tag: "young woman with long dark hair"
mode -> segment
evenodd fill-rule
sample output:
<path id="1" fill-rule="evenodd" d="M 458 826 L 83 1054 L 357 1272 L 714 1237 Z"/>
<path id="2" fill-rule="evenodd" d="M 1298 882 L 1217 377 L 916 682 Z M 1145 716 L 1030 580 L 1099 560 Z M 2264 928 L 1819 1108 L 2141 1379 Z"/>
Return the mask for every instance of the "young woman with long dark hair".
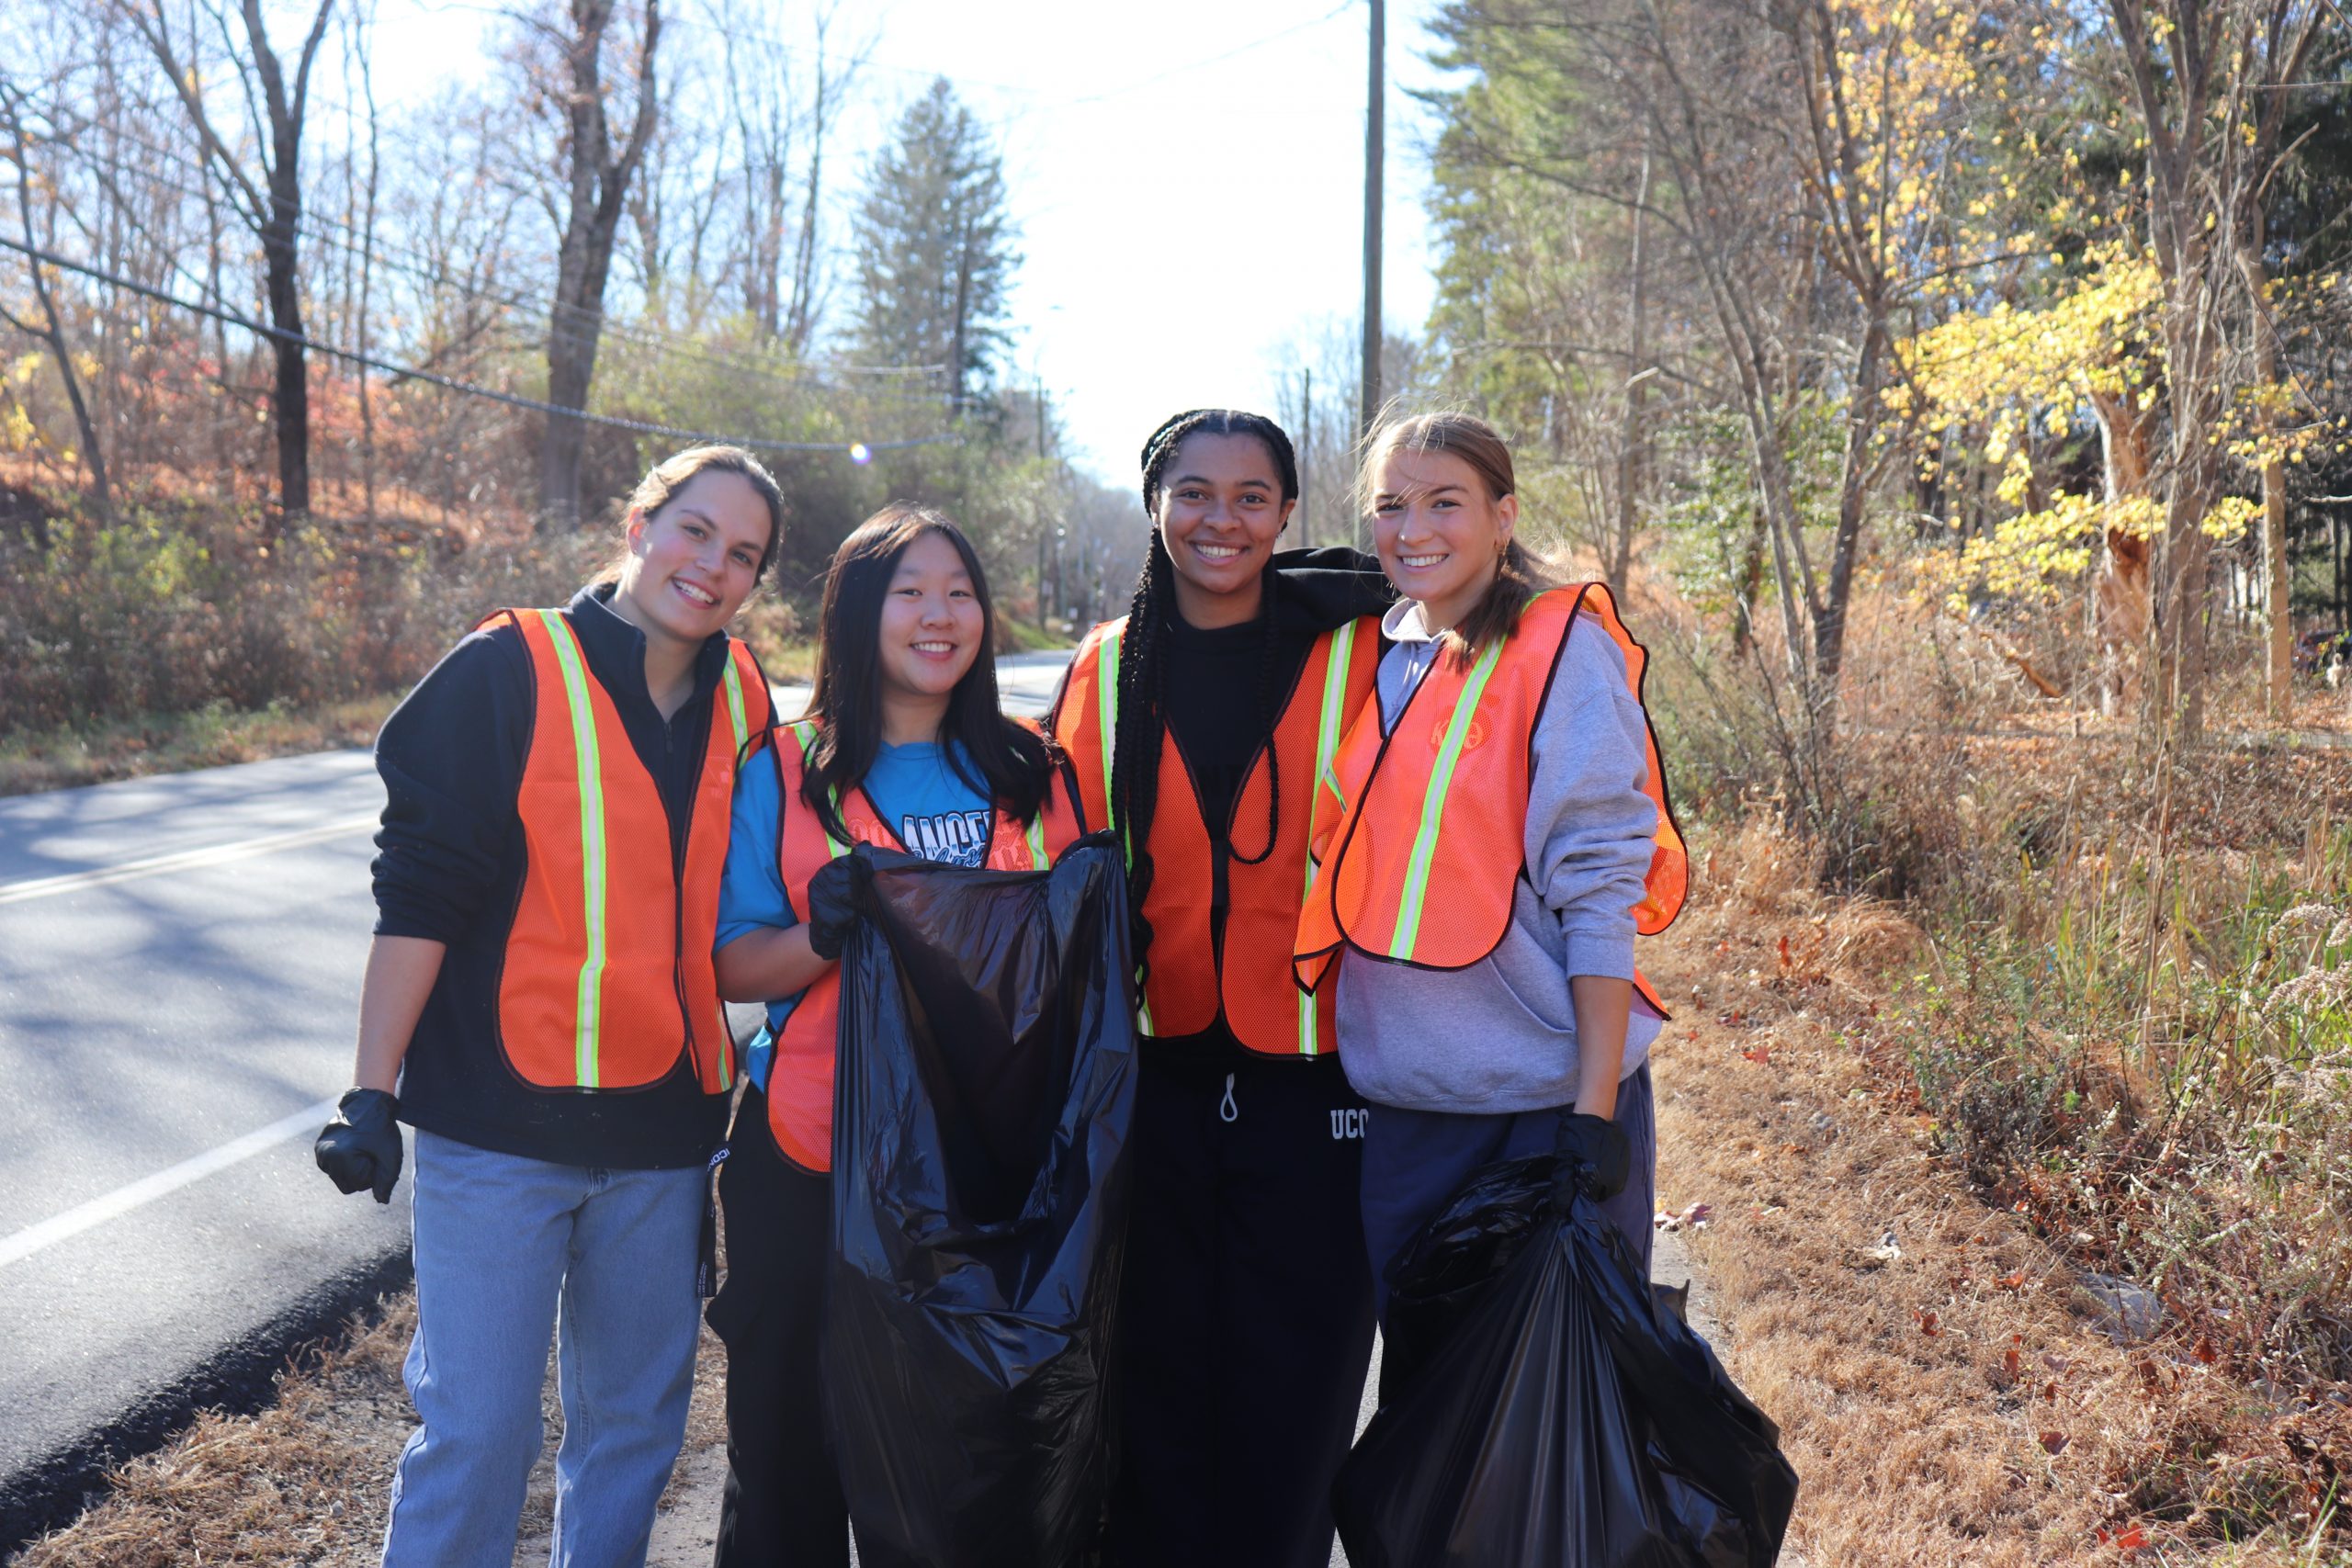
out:
<path id="1" fill-rule="evenodd" d="M 1121 1301 L 1120 1463 L 1110 1525 L 1118 1563 L 1320 1568 L 1331 1549 L 1330 1483 L 1351 1439 L 1369 1354 L 1373 1312 L 1357 1207 L 1363 1108 L 1334 1059 L 1331 1007 L 1298 992 L 1286 963 L 1307 875 L 1306 840 L 1313 782 L 1371 687 L 1385 587 L 1367 558 L 1351 550 L 1274 552 L 1300 494 L 1292 443 L 1271 419 L 1229 410 L 1193 410 L 1167 421 L 1143 446 L 1141 491 L 1152 535 L 1128 616 L 1094 628 L 1077 653 L 1052 724 L 1079 774 L 1089 818 L 1120 832 L 1127 848 L 1145 1032 L 1133 1145 L 1135 1192 Z"/>
<path id="2" fill-rule="evenodd" d="M 541 1393 L 551 1336 L 558 1337 L 565 1429 L 557 1461 L 554 1562 L 641 1564 L 660 1497 L 683 1439 L 698 1331 L 695 1267 L 707 1158 L 720 1137 L 736 1069 L 710 959 L 737 767 L 770 725 L 768 687 L 746 649 L 724 631 L 775 556 L 784 507 L 773 479 L 741 449 L 701 446 L 656 465 L 630 499 L 619 562 L 560 609 L 502 610 L 458 644 L 386 720 L 376 751 L 389 795 L 373 874 L 379 917 L 362 987 L 356 1084 L 317 1144 L 317 1162 L 343 1190 L 389 1199 L 403 1160 L 398 1120 L 415 1128 L 413 1205 L 418 1322 L 404 1373 L 421 1423 L 398 1461 L 382 1561 L 392 1568 L 505 1568 L 541 1442 Z"/>
<path id="3" fill-rule="evenodd" d="M 1300 980 L 1336 994 L 1341 1057 L 1351 1082 L 1373 1103 L 1363 1179 L 1363 1228 L 1385 1312 L 1385 1268 L 1482 1164 L 1560 1148 L 1584 1164 L 1588 1187 L 1642 1260 L 1649 1257 L 1656 1156 L 1647 1053 L 1666 1013 L 1634 968 L 1635 934 L 1661 931 L 1681 904 L 1688 870 L 1640 694 L 1645 655 L 1620 621 L 1612 594 L 1600 583 L 1561 585 L 1516 536 L 1519 507 L 1510 449 L 1490 426 L 1470 415 L 1432 413 L 1384 425 L 1368 446 L 1362 483 L 1381 561 L 1402 597 L 1386 617 L 1376 697 L 1355 720 L 1316 802 L 1317 875 L 1296 940 Z"/>
<path id="4" fill-rule="evenodd" d="M 718 931 L 717 972 L 722 995 L 768 1003 L 767 1026 L 750 1049 L 746 1088 L 719 1177 L 729 1272 L 707 1315 L 728 1349 L 729 1459 L 717 1561 L 720 1568 L 776 1563 L 836 1568 L 848 1562 L 847 1511 L 819 1412 L 817 1340 L 828 1237 L 838 965 L 845 927 L 810 902 L 810 885 L 822 866 L 861 841 L 965 866 L 1040 870 L 1083 829 L 1055 748 L 1038 730 L 1001 715 L 992 643 L 996 625 L 985 574 L 972 547 L 952 520 L 935 510 L 897 502 L 865 522 L 836 550 L 821 603 L 818 669 L 808 713 L 775 729 L 773 744 L 741 773 Z"/>

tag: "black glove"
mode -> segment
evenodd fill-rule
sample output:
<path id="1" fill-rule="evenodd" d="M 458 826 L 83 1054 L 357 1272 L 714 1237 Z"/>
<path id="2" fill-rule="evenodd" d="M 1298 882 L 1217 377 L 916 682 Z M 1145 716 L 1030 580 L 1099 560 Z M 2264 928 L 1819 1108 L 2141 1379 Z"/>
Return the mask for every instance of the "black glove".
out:
<path id="1" fill-rule="evenodd" d="M 395 1118 L 397 1103 L 393 1095 L 378 1089 L 353 1087 L 339 1099 L 337 1116 L 321 1132 L 314 1147 L 315 1162 L 345 1195 L 372 1188 L 379 1204 L 388 1204 L 402 1164 L 402 1142 Z"/>
<path id="2" fill-rule="evenodd" d="M 871 876 L 870 863 L 861 856 L 849 854 L 834 857 L 819 869 L 808 884 L 809 918 L 808 921 L 811 949 L 819 957 L 830 961 L 839 960 L 848 935 L 858 918 L 854 907 L 855 893 Z"/>
<path id="3" fill-rule="evenodd" d="M 1573 1166 L 1577 1185 L 1596 1201 L 1607 1201 L 1623 1191 L 1630 1176 L 1631 1146 L 1623 1130 L 1614 1121 L 1570 1111 L 1562 1116 L 1556 1148 L 1566 1168 Z"/>

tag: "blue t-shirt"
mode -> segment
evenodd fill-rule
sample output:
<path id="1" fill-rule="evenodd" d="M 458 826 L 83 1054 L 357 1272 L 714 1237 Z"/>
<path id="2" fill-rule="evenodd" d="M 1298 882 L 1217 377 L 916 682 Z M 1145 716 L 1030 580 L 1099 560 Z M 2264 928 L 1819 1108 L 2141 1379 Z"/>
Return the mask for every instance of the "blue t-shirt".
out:
<path id="1" fill-rule="evenodd" d="M 950 765 L 946 750 L 935 742 L 881 747 L 863 784 L 867 796 L 910 852 L 942 863 L 978 868 L 986 859 L 994 817 L 989 801 Z M 781 782 L 774 750 L 763 750 L 740 770 L 732 803 L 731 836 L 721 886 L 715 949 L 722 949 L 756 928 L 786 929 L 798 923 L 785 893 L 779 864 Z M 797 994 L 767 1003 L 767 1028 L 747 1049 L 746 1072 L 764 1090 L 773 1054 L 772 1039 L 800 998 Z M 804 812 L 808 806 L 796 796 L 786 808 Z"/>

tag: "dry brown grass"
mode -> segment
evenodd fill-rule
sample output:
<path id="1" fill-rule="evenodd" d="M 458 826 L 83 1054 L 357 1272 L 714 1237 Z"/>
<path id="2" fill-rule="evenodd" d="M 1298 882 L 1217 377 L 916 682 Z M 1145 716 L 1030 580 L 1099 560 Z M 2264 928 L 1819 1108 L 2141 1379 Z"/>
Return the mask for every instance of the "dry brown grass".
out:
<path id="1" fill-rule="evenodd" d="M 165 1448 L 119 1468 L 108 1494 L 72 1523 L 29 1545 L 11 1562 L 15 1568 L 180 1568 L 192 1564 L 247 1564 L 308 1568 L 368 1568 L 379 1561 L 393 1466 L 415 1420 L 400 1375 L 414 1319 L 413 1295 L 390 1303 L 380 1322 L 357 1328 L 343 1346 L 279 1378 L 277 1403 L 253 1416 L 204 1413 Z M 691 1495 L 684 1479 L 695 1459 L 723 1441 L 723 1348 L 704 1332 L 684 1453 L 663 1509 Z M 553 1456 L 562 1430 L 551 1366 L 544 1398 L 548 1441 L 533 1475 L 522 1524 L 522 1562 L 544 1562 L 553 1502 Z"/>
<path id="2" fill-rule="evenodd" d="M 401 694 L 389 693 L 309 707 L 279 706 L 246 714 L 215 706 L 189 712 L 15 736 L 0 743 L 0 795 L 18 795 L 368 744 Z"/>
<path id="3" fill-rule="evenodd" d="M 2111 1343 L 2086 1314 L 2095 1307 L 2065 1259 L 2015 1216 L 1988 1210 L 1933 1145 L 1926 1118 L 1906 1116 L 1842 1029 L 1874 1013 L 1889 976 L 1920 941 L 1909 922 L 1885 906 L 1820 899 L 1808 890 L 1809 861 L 1773 833 L 1753 829 L 1716 845 L 1699 885 L 1713 892 L 1645 957 L 1678 1017 L 1659 1044 L 1661 1204 L 1713 1203 L 1716 1218 L 1690 1242 L 1732 1338 L 1727 1360 L 1743 1384 L 1782 1426 L 1786 1448 L 1804 1480 L 1793 1544 L 1810 1563 L 1972 1564 L 1990 1568 L 2122 1562 L 2301 1563 L 2343 1561 L 2289 1528 L 2232 1530 L 2229 1512 L 2206 1503 L 2295 1480 L 2280 1447 L 2294 1426 L 2176 1336 L 2129 1348 Z"/>
<path id="4" fill-rule="evenodd" d="M 413 1299 L 405 1299 L 307 1370 L 280 1374 L 277 1403 L 251 1417 L 205 1413 L 164 1449 L 119 1468 L 109 1494 L 74 1523 L 32 1543 L 15 1560 L 20 1568 L 172 1568 L 191 1562 L 358 1566 L 375 1562 L 389 1497 L 387 1479 L 412 1420 L 399 1370 L 413 1324 Z"/>

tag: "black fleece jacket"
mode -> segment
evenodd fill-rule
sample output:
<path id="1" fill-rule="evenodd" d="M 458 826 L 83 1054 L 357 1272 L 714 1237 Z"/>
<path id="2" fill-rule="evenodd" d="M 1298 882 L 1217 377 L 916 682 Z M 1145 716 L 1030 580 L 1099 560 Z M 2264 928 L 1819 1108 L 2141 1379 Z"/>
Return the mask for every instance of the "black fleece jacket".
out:
<path id="1" fill-rule="evenodd" d="M 522 891 L 526 852 L 516 798 L 535 722 L 536 696 L 531 658 L 519 632 L 505 625 L 472 633 L 456 645 L 386 720 L 375 753 L 388 793 L 373 869 L 378 933 L 444 942 L 447 953 L 404 1059 L 399 1094 L 401 1118 L 417 1127 L 494 1151 L 570 1165 L 617 1168 L 672 1168 L 702 1164 L 723 1135 L 728 1097 L 704 1093 L 690 1061 L 645 1089 L 612 1091 L 546 1090 L 526 1083 L 507 1064 L 495 1032 L 503 943 Z M 638 758 L 656 782 L 669 815 L 669 844 L 613 844 L 612 854 L 667 854 L 673 873 L 682 855 L 717 688 L 729 657 L 726 635 L 713 636 L 696 657 L 695 694 L 666 723 L 644 683 L 644 635 L 607 608 L 610 587 L 584 589 L 564 609 L 592 673 L 611 697 Z"/>

